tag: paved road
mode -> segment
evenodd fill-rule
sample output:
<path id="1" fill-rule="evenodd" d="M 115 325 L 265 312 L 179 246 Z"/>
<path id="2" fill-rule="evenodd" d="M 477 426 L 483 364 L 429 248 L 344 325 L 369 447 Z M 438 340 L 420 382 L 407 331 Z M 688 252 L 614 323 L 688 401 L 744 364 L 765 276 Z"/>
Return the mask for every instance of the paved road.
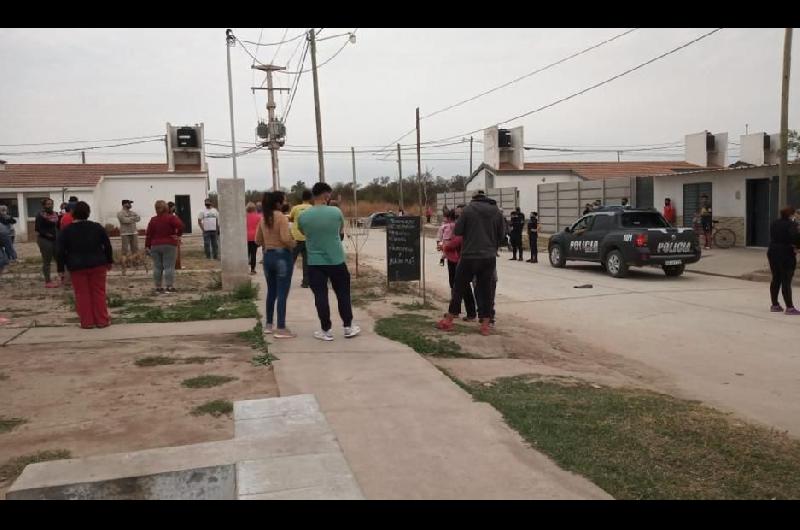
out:
<path id="1" fill-rule="evenodd" d="M 538 264 L 509 261 L 507 252 L 498 261 L 497 309 L 499 319 L 505 311 L 532 322 L 557 328 L 609 351 L 643 363 L 665 374 L 669 383 L 665 388 L 768 425 L 800 435 L 800 318 L 769 313 L 768 284 L 688 273 L 679 278 L 668 279 L 657 269 L 634 269 L 627 279 L 613 279 L 602 272 L 599 266 L 570 262 L 565 270 L 550 267 L 546 254 Z M 385 270 L 385 231 L 373 229 L 362 252 L 366 262 Z M 427 284 L 447 288 L 447 273 L 439 266 L 434 241 L 429 239 L 427 246 Z M 574 289 L 575 285 L 592 283 L 593 289 Z"/>

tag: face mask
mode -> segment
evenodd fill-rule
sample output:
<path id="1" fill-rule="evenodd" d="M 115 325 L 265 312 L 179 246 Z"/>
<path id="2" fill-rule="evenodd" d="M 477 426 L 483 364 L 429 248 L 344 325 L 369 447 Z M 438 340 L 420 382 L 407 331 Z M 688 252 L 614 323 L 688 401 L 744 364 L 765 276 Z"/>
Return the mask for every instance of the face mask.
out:
<path id="1" fill-rule="evenodd" d="M 53 211 L 53 207 L 52 205 L 50 206 L 45 206 L 44 209 L 47 213 L 52 213 Z"/>

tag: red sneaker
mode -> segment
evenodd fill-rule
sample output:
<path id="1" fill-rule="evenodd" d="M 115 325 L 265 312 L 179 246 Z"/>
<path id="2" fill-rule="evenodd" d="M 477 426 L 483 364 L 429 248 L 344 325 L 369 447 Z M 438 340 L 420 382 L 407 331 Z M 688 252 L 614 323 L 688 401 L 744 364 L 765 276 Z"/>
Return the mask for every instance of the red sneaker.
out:
<path id="1" fill-rule="evenodd" d="M 45 288 L 56 288 L 60 287 L 60 286 L 59 282 L 50 281 L 45 283 Z"/>
<path id="2" fill-rule="evenodd" d="M 453 318 L 455 317 L 447 312 L 442 319 L 436 323 L 436 328 L 444 331 L 452 331 L 454 327 Z"/>
<path id="3" fill-rule="evenodd" d="M 484 336 L 488 336 L 491 334 L 490 319 L 481 319 L 480 328 L 479 333 Z"/>

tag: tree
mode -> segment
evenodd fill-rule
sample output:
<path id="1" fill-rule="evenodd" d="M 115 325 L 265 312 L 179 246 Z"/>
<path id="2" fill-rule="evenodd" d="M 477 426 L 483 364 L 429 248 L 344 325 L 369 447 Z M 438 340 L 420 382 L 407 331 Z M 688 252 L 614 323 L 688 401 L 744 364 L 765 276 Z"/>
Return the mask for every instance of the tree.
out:
<path id="1" fill-rule="evenodd" d="M 303 191 L 309 189 L 306 185 L 303 180 L 298 180 L 295 184 L 291 186 L 288 198 L 290 202 L 299 204 L 302 200 L 302 195 Z"/>
<path id="2" fill-rule="evenodd" d="M 794 161 L 800 161 L 800 133 L 796 130 L 788 130 L 788 159 L 792 160 L 792 153 L 794 153 Z"/>

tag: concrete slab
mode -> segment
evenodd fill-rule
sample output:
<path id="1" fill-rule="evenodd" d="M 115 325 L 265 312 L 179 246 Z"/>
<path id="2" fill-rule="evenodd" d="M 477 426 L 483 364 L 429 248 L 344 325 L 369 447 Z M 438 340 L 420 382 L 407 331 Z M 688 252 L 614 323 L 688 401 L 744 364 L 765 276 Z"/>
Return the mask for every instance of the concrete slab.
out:
<path id="1" fill-rule="evenodd" d="M 238 401 L 234 403 L 234 417 L 239 421 L 276 416 L 280 416 L 288 414 L 313 414 L 319 412 L 319 406 L 313 395 L 307 394 L 302 395 L 286 396 L 278 400 L 272 399 L 263 399 Z"/>
<path id="2" fill-rule="evenodd" d="M 249 318 L 201 321 L 170 323 L 114 324 L 106 328 L 85 330 L 77 326 L 61 327 L 41 327 L 33 328 L 19 337 L 9 342 L 8 345 L 67 342 L 107 341 L 142 338 L 146 339 L 165 336 L 186 336 L 237 333 L 250 330 L 256 325 L 257 320 Z"/>
<path id="3" fill-rule="evenodd" d="M 324 486 L 300 488 L 292 490 L 285 490 L 274 493 L 266 493 L 250 495 L 239 495 L 239 500 L 363 500 L 363 494 L 353 488 L 350 480 L 329 483 Z"/>
<path id="4" fill-rule="evenodd" d="M 235 421 L 235 435 L 236 439 L 253 438 L 258 438 L 266 436 L 292 436 L 292 433 L 298 432 L 298 428 L 305 427 L 302 435 L 306 436 L 312 433 L 320 435 L 328 432 L 329 428 L 322 413 L 317 410 L 311 413 L 290 414 L 246 420 Z"/>
<path id="5" fill-rule="evenodd" d="M 27 328 L 9 328 L 5 327 L 0 329 L 0 345 L 4 345 L 5 343 L 10 341 L 17 336 L 26 332 Z"/>
<path id="6" fill-rule="evenodd" d="M 355 481 L 349 466 L 340 452 L 333 453 L 291 456 L 240 462 L 237 465 L 237 489 L 239 495 L 274 494 L 294 491 L 295 496 L 301 493 L 297 490 L 310 489 L 326 493 L 327 495 L 346 496 L 350 498 L 361 498 L 361 493 Z M 311 495 L 314 491 L 307 491 L 305 495 Z"/>

